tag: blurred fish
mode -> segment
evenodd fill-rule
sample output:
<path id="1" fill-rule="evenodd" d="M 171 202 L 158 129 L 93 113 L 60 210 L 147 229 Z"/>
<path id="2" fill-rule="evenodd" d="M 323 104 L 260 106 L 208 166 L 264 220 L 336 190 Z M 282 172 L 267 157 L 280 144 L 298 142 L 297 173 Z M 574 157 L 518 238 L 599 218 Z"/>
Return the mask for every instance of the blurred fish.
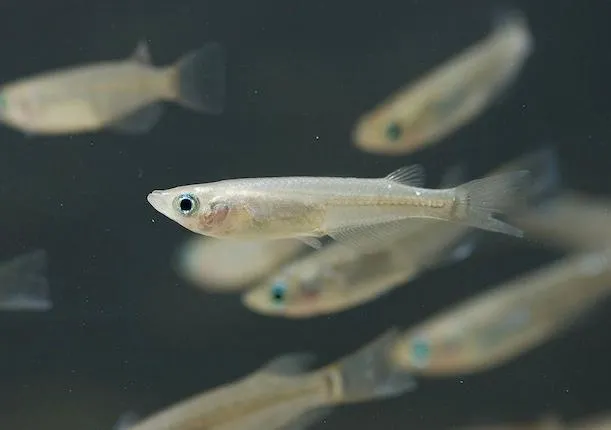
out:
<path id="1" fill-rule="evenodd" d="M 189 53 L 172 66 L 157 68 L 151 65 L 148 45 L 142 41 L 129 59 L 103 62 L 51 72 L 19 80 L 0 87 L 0 121 L 30 134 L 49 135 L 95 131 L 104 128 L 130 134 L 144 133 L 151 129 L 162 113 L 161 101 L 174 101 L 190 108 L 209 113 L 219 113 L 223 110 L 225 94 L 225 74 L 224 51 L 218 43 L 209 43 L 199 50 Z"/>
<path id="2" fill-rule="evenodd" d="M 395 347 L 393 355 L 398 365 L 403 366 L 406 370 L 432 376 L 463 374 L 480 371 L 499 366 L 537 346 L 560 332 L 611 293 L 611 248 L 602 251 L 571 256 L 543 268 L 522 276 L 484 293 L 407 331 Z"/>
<path id="3" fill-rule="evenodd" d="M 439 140 L 475 118 L 514 80 L 533 48 L 533 41 L 524 17 L 518 11 L 507 14 L 491 35 L 414 83 L 399 91 L 372 111 L 365 114 L 357 122 L 353 131 L 353 140 L 358 147 L 368 152 L 391 155 L 405 154 L 413 152 Z"/>
<path id="4" fill-rule="evenodd" d="M 290 428 L 303 429 L 323 419 L 333 406 L 398 396 L 414 387 L 414 383 L 410 376 L 394 368 L 388 358 L 389 347 L 397 340 L 397 331 L 391 330 L 348 357 L 314 371 L 306 372 L 306 367 L 312 357 L 308 355 L 291 355 L 278 358 L 257 372 L 236 382 L 222 386 L 182 402 L 126 428 L 133 430 L 189 430 L 193 429 L 220 430 L 273 430 Z"/>
<path id="5" fill-rule="evenodd" d="M 376 179 L 317 177 L 287 177 L 226 180 L 207 184 L 182 186 L 166 190 L 155 190 L 146 198 L 156 210 L 193 232 L 219 238 L 248 239 L 277 239 L 296 238 L 315 248 L 322 246 L 317 238 L 327 235 L 349 246 L 362 249 L 364 237 L 368 244 L 374 240 L 383 242 L 395 236 L 417 218 L 427 218 L 456 222 L 482 229 L 522 237 L 521 231 L 493 217 L 519 201 L 523 185 L 528 177 L 528 171 L 511 172 L 472 181 L 454 188 L 442 189 L 420 188 L 424 181 L 424 169 L 416 165 L 399 169 L 382 178 Z"/>
<path id="6" fill-rule="evenodd" d="M 523 212 L 511 219 L 512 223 L 527 231 L 529 236 L 539 239 L 554 246 L 573 251 L 584 251 L 601 249 L 611 245 L 611 201 L 607 198 L 588 196 L 582 193 L 567 191 L 561 195 L 546 202 L 542 205 Z"/>
<path id="7" fill-rule="evenodd" d="M 46 311 L 52 309 L 52 302 L 50 298 L 49 286 L 46 278 L 47 260 L 47 253 L 43 250 L 37 250 L 26 254 L 22 255 L 0 265 L 0 311 Z"/>
<path id="8" fill-rule="evenodd" d="M 306 318 L 343 311 L 375 299 L 408 281 L 446 258 L 450 261 L 462 260 L 470 255 L 473 244 L 469 242 L 459 243 L 451 250 L 447 250 L 453 243 L 466 234 L 468 227 L 431 220 L 416 220 L 411 228 L 388 245 L 376 248 L 376 252 L 360 253 L 339 243 L 332 243 L 287 265 L 263 283 L 244 294 L 242 298 L 244 304 L 253 311 L 267 315 L 291 318 Z"/>
<path id="9" fill-rule="evenodd" d="M 180 249 L 177 256 L 176 268 L 181 275 L 203 289 L 219 291 L 238 291 L 261 279 L 280 265 L 293 257 L 303 250 L 304 244 L 300 241 L 291 239 L 266 241 L 226 241 L 197 236 L 185 243 Z"/>
<path id="10" fill-rule="evenodd" d="M 377 247 L 368 247 L 368 253 L 360 253 L 339 243 L 332 243 L 286 265 L 258 286 L 243 295 L 243 303 L 252 310 L 266 315 L 293 318 L 305 318 L 342 311 L 377 298 L 387 292 L 413 279 L 424 271 L 440 265 L 459 261 L 470 256 L 476 244 L 472 231 L 464 225 L 430 220 L 414 220 L 411 225 L 384 243 L 377 242 Z M 549 148 L 543 148 L 512 161 L 491 174 L 499 174 L 506 171 L 525 169 L 533 172 L 529 186 L 523 190 L 526 203 L 538 202 L 557 186 L 557 161 L 555 152 Z M 461 182 L 463 173 L 459 167 L 448 169 L 441 186 L 451 186 Z"/>

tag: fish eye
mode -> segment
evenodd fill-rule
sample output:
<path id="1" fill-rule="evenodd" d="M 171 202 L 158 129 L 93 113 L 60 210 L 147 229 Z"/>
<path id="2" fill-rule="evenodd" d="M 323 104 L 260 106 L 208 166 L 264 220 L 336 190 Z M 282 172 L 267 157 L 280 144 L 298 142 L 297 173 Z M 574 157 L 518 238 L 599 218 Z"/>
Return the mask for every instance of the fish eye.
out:
<path id="1" fill-rule="evenodd" d="M 271 298 L 274 303 L 281 304 L 284 300 L 286 296 L 287 286 L 285 283 L 281 282 L 277 282 L 272 285 L 271 292 Z"/>
<path id="2" fill-rule="evenodd" d="M 199 207 L 199 201 L 196 197 L 191 194 L 181 194 L 176 198 L 175 203 L 178 210 L 184 215 L 191 215 L 196 212 Z"/>
<path id="3" fill-rule="evenodd" d="M 418 367 L 423 367 L 427 365 L 430 358 L 430 346 L 428 342 L 424 339 L 419 338 L 413 340 L 410 347 L 410 355 L 414 364 Z"/>
<path id="4" fill-rule="evenodd" d="M 395 123 L 397 122 L 391 122 L 386 129 L 386 136 L 389 140 L 394 141 L 398 140 L 401 137 L 402 133 L 402 129 L 399 124 Z"/>

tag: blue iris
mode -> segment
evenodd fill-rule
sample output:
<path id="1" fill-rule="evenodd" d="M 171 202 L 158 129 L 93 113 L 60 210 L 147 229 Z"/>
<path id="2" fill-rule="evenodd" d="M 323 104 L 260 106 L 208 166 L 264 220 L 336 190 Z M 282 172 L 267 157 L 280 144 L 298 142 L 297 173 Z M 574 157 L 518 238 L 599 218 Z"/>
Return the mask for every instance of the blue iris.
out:
<path id="1" fill-rule="evenodd" d="M 431 353 L 429 344 L 426 340 L 422 339 L 414 339 L 411 345 L 411 356 L 413 361 L 416 366 L 421 367 L 427 365 L 430 358 Z"/>
<path id="2" fill-rule="evenodd" d="M 283 303 L 285 298 L 287 289 L 287 285 L 283 282 L 277 282 L 272 285 L 271 292 L 271 298 L 273 302 L 279 304 Z"/>
<path id="3" fill-rule="evenodd" d="M 391 123 L 390 123 L 386 129 L 386 136 L 389 140 L 393 142 L 398 140 L 401 136 L 402 134 L 402 130 L 398 123 L 393 122 Z"/>

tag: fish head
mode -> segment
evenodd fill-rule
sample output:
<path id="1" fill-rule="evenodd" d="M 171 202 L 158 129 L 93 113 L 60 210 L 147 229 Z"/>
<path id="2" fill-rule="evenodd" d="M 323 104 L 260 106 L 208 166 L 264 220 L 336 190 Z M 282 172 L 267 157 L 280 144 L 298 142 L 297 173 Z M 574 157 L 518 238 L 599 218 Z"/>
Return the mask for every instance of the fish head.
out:
<path id="1" fill-rule="evenodd" d="M 468 351 L 467 346 L 462 337 L 448 336 L 441 336 L 433 331 L 421 330 L 408 332 L 394 347 L 392 353 L 394 361 L 398 363 L 404 369 L 417 373 L 443 373 L 455 371 L 459 373 L 462 369 L 462 364 L 467 358 Z"/>
<path id="2" fill-rule="evenodd" d="M 0 87 L 0 121 L 6 124 L 25 131 L 34 131 L 36 128 L 36 123 L 41 113 L 41 106 L 33 90 L 17 85 L 8 85 L 10 86 Z"/>
<path id="3" fill-rule="evenodd" d="M 253 311 L 270 316 L 280 316 L 288 318 L 301 319 L 329 313 L 334 311 L 337 303 L 337 277 L 323 267 L 296 264 L 294 267 L 290 265 L 258 286 L 243 295 L 243 303 Z"/>
<path id="4" fill-rule="evenodd" d="M 228 235 L 239 227 L 241 215 L 245 212 L 240 209 L 240 204 L 233 199 L 223 195 L 213 183 L 194 186 L 183 186 L 165 190 L 154 190 L 147 197 L 148 202 L 159 212 L 191 231 L 199 234 L 216 237 L 220 237 Z"/>
<path id="5" fill-rule="evenodd" d="M 427 119 L 427 110 L 409 106 L 404 107 L 400 110 L 391 107 L 365 114 L 357 121 L 352 134 L 355 145 L 365 151 L 373 153 L 390 154 L 399 154 L 408 153 L 418 148 L 422 142 L 422 137 L 426 131 Z"/>

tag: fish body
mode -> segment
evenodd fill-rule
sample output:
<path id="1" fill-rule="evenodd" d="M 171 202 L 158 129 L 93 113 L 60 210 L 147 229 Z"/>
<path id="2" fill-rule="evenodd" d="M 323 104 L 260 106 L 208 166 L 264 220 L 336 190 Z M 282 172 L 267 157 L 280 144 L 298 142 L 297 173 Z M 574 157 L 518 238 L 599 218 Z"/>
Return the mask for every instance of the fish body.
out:
<path id="1" fill-rule="evenodd" d="M 450 189 L 429 189 L 419 187 L 423 182 L 423 170 L 418 166 L 410 166 L 391 173 L 382 179 L 307 177 L 261 178 L 236 179 L 198 185 L 183 186 L 165 190 L 154 191 L 148 195 L 148 201 L 155 209 L 193 232 L 219 238 L 250 239 L 272 239 L 295 238 L 307 240 L 328 235 L 334 239 L 349 245 L 359 246 L 358 242 L 368 231 L 382 241 L 392 237 L 406 226 L 405 221 L 411 219 L 426 218 L 457 222 L 483 229 L 521 236 L 521 231 L 492 217 L 513 204 L 528 173 L 524 171 L 512 172 L 477 180 Z"/>
<path id="2" fill-rule="evenodd" d="M 273 361 L 259 371 L 236 382 L 225 385 L 177 404 L 128 427 L 131 430 L 258 430 L 264 428 L 268 430 L 280 430 L 291 424 L 295 428 L 304 428 L 322 418 L 332 406 L 397 396 L 413 388 L 413 381 L 410 376 L 395 368 L 388 356 L 390 346 L 396 341 L 397 331 L 391 330 L 358 351 L 336 362 L 309 372 L 303 371 L 312 357 L 304 354 L 284 356 Z"/>
<path id="3" fill-rule="evenodd" d="M 125 133 L 142 133 L 148 131 L 156 122 L 161 114 L 161 101 L 175 101 L 192 108 L 216 114 L 222 110 L 224 102 L 224 60 L 222 48 L 216 43 L 208 44 L 198 51 L 187 54 L 174 65 L 160 68 L 152 66 L 147 45 L 143 41 L 128 59 L 95 63 L 72 68 L 49 72 L 8 83 L 0 87 L 0 120 L 9 125 L 30 134 L 44 135 L 70 134 L 95 131 L 106 127 Z"/>
<path id="4" fill-rule="evenodd" d="M 250 309 L 263 314 L 291 318 L 308 318 L 343 311 L 375 299 L 408 281 L 447 257 L 451 252 L 450 248 L 466 234 L 469 228 L 459 224 L 441 222 L 434 220 L 417 220 L 412 223 L 413 229 L 407 229 L 402 235 L 371 252 L 361 253 L 340 243 L 332 243 L 286 265 L 274 275 L 243 295 L 243 301 Z M 468 256 L 469 251 L 460 246 L 453 248 L 457 260 Z"/>
<path id="5" fill-rule="evenodd" d="M 533 348 L 558 333 L 611 293 L 611 248 L 603 251 L 574 255 L 518 278 L 482 294 L 407 331 L 402 340 L 398 342 L 393 354 L 397 362 L 406 369 L 426 375 L 452 375 L 481 371 L 498 366 Z"/>
<path id="6" fill-rule="evenodd" d="M 500 92 L 514 80 L 532 49 L 533 42 L 524 17 L 516 11 L 507 15 L 489 36 L 437 68 L 432 72 L 401 90 L 359 119 L 354 127 L 353 140 L 358 147 L 369 152 L 391 155 L 407 154 L 443 138 L 480 114 Z"/>

